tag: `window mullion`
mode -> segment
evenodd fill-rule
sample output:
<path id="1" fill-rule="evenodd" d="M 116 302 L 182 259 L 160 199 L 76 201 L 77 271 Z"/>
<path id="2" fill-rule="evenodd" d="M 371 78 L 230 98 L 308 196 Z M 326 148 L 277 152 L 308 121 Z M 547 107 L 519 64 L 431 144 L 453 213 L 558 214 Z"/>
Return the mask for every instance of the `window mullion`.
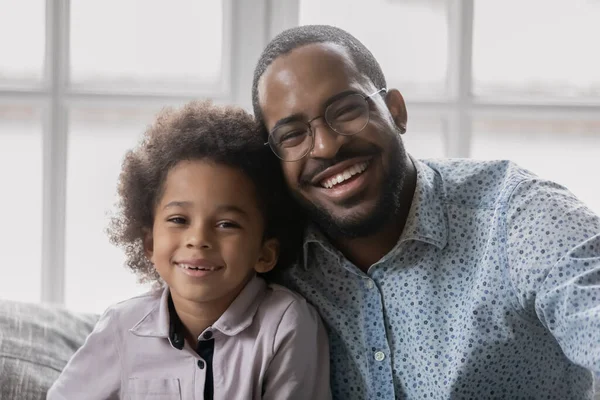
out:
<path id="1" fill-rule="evenodd" d="M 67 136 L 67 112 L 65 106 L 65 96 L 68 72 L 68 0 L 46 0 L 46 84 L 50 92 L 50 104 L 46 111 L 43 134 L 43 220 L 42 243 L 42 301 L 64 305 L 65 265 L 65 239 Z"/>
<path id="2" fill-rule="evenodd" d="M 299 25 L 300 19 L 299 10 L 300 12 L 300 0 L 269 0 L 268 21 L 269 30 L 267 39 L 269 40 L 273 39 L 276 35 L 285 30 Z"/>
<path id="3" fill-rule="evenodd" d="M 252 109 L 251 102 L 251 90 L 253 75 L 253 69 L 266 43 L 268 31 L 266 20 L 267 18 L 268 0 L 232 0 L 232 19 L 231 30 L 232 34 L 231 65 L 230 75 L 231 79 L 231 96 L 234 103 L 250 111 Z"/>
<path id="4" fill-rule="evenodd" d="M 449 5 L 448 23 L 449 31 L 449 90 L 452 101 L 453 109 L 449 123 L 446 146 L 447 156 L 452 157 L 470 157 L 472 99 L 472 56 L 474 0 L 452 0 Z"/>

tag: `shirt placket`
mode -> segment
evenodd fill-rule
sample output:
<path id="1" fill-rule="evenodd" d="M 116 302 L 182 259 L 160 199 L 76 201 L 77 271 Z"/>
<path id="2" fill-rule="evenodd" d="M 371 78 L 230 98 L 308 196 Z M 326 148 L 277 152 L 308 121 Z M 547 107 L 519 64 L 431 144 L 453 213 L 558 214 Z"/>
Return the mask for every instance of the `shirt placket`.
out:
<path id="1" fill-rule="evenodd" d="M 196 362 L 197 366 L 195 375 L 196 382 L 198 382 L 196 394 L 196 398 L 207 400 L 212 400 L 214 396 L 213 356 L 214 354 L 214 340 L 213 333 L 210 329 L 206 329 L 198 338 L 196 352 L 199 357 Z"/>
<path id="2" fill-rule="evenodd" d="M 394 390 L 391 352 L 387 337 L 385 325 L 385 318 L 382 297 L 376 278 L 360 273 L 360 288 L 363 295 L 364 310 L 362 314 L 362 326 L 366 327 L 367 331 L 365 337 L 367 337 L 366 360 L 370 375 L 370 388 L 369 399 L 395 399 Z M 348 264 L 345 269 L 352 270 L 356 275 L 356 267 Z"/>

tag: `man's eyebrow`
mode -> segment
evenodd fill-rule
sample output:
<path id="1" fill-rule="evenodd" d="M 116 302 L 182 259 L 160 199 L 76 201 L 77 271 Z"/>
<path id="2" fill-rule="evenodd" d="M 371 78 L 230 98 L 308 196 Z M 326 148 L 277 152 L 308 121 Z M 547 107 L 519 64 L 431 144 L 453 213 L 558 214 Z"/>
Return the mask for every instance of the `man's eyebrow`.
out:
<path id="1" fill-rule="evenodd" d="M 361 94 L 362 93 L 356 90 L 350 89 L 349 89 L 336 94 L 328 99 L 324 104 L 323 107 L 325 109 L 334 102 L 340 99 L 349 95 L 357 94 Z"/>
<path id="2" fill-rule="evenodd" d="M 293 122 L 302 121 L 306 119 L 305 115 L 301 113 L 296 113 L 281 119 L 276 122 L 272 129 L 273 130 L 277 129 L 279 127 L 288 123 Z"/>
<path id="3" fill-rule="evenodd" d="M 188 207 L 192 205 L 192 203 L 188 201 L 171 201 L 162 208 L 165 209 L 175 207 L 184 207 L 182 208 Z"/>
<path id="4" fill-rule="evenodd" d="M 281 119 L 277 121 L 271 130 L 274 130 L 282 125 L 292 122 L 303 121 L 307 119 L 306 115 L 300 113 L 296 113 Z M 360 94 L 360 91 L 349 89 L 351 90 L 346 90 L 336 94 L 326 100 L 322 108 L 325 109 L 334 102 L 339 99 L 353 94 Z"/>

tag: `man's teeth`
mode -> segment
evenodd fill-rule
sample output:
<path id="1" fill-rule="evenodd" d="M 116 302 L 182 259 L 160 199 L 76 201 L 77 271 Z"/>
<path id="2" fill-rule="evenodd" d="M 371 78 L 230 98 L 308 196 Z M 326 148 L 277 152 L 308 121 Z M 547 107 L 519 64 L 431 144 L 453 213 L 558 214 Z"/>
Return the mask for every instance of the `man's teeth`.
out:
<path id="1" fill-rule="evenodd" d="M 336 185 L 349 179 L 353 176 L 361 173 L 365 171 L 368 165 L 368 161 L 356 164 L 349 168 L 332 177 L 325 180 L 321 182 L 321 185 L 326 188 L 331 188 Z"/>
<path id="2" fill-rule="evenodd" d="M 214 266 L 208 267 L 196 267 L 191 265 L 185 264 L 178 264 L 179 266 L 180 267 L 184 269 L 195 270 L 214 271 L 218 269 L 219 267 Z"/>

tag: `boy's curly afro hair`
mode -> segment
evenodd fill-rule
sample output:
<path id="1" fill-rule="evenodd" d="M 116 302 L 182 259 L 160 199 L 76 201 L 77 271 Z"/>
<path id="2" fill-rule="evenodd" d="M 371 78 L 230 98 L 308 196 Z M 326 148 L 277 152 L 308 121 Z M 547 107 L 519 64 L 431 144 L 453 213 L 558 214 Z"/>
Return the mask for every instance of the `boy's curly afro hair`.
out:
<path id="1" fill-rule="evenodd" d="M 208 101 L 194 101 L 177 110 L 171 108 L 163 110 L 152 125 L 147 129 L 140 143 L 126 154 L 118 183 L 118 198 L 117 213 L 111 220 L 108 231 L 111 243 L 123 248 L 126 255 L 126 266 L 137 274 L 140 282 L 160 283 L 160 278 L 154 267 L 145 255 L 143 241 L 145 234 L 152 230 L 155 207 L 159 203 L 165 179 L 170 169 L 180 161 L 203 159 L 241 169 L 255 184 L 265 218 L 266 238 L 279 238 L 281 252 L 278 264 L 286 264 L 295 259 L 301 237 L 299 215 L 285 187 L 279 162 L 262 140 L 259 128 L 252 116 L 241 108 L 230 106 L 218 106 Z"/>

